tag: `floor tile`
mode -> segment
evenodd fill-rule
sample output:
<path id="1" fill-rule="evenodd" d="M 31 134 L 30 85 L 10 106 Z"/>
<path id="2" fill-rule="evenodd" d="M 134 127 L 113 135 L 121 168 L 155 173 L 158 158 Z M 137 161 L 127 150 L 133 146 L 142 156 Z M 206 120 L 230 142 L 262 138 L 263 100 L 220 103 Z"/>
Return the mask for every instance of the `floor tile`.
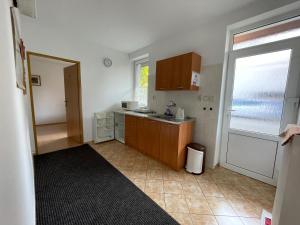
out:
<path id="1" fill-rule="evenodd" d="M 183 169 L 178 172 L 171 169 L 159 162 L 149 157 L 144 155 L 138 151 L 116 141 L 98 144 L 90 144 L 94 149 L 112 164 L 141 190 L 145 192 L 148 196 L 162 208 L 176 219 L 179 223 L 183 224 L 204 225 L 217 225 L 217 219 L 220 225 L 258 225 L 258 223 L 262 209 L 272 210 L 276 189 L 274 187 L 236 173 L 221 167 L 214 169 L 207 169 L 203 175 L 194 175 L 187 172 Z"/>
<path id="2" fill-rule="evenodd" d="M 131 169 L 123 169 L 119 171 L 121 172 L 121 173 L 127 177 L 131 177 L 132 171 Z"/>
<path id="3" fill-rule="evenodd" d="M 223 216 L 216 216 L 216 217 L 218 224 L 219 225 L 244 225 L 239 217 L 235 217 Z"/>
<path id="4" fill-rule="evenodd" d="M 163 179 L 163 170 L 157 169 L 148 169 L 147 174 L 147 179 Z"/>
<path id="5" fill-rule="evenodd" d="M 182 225 L 193 225 L 192 218 L 191 220 L 190 214 L 186 213 L 173 213 L 171 212 L 170 214 L 176 221 Z"/>
<path id="6" fill-rule="evenodd" d="M 163 185 L 164 193 L 177 194 L 182 194 L 182 187 L 180 182 L 176 181 L 167 181 L 169 180 L 165 181 L 164 180 Z"/>
<path id="7" fill-rule="evenodd" d="M 186 200 L 190 213 L 197 214 L 208 215 L 212 215 L 212 211 L 211 210 L 209 207 L 208 203 L 205 198 L 202 198 L 196 197 L 193 195 L 185 195 Z"/>
<path id="8" fill-rule="evenodd" d="M 206 197 L 224 197 L 224 196 L 221 192 L 219 188 L 218 188 L 216 184 L 212 183 L 200 183 L 199 185 L 203 193 Z"/>
<path id="9" fill-rule="evenodd" d="M 202 192 L 197 182 L 196 181 L 192 182 L 188 182 L 185 181 L 181 182 L 182 189 L 184 193 L 200 193 L 198 192 L 202 193 Z"/>
<path id="10" fill-rule="evenodd" d="M 163 193 L 163 181 L 161 180 L 146 180 L 145 192 L 146 191 L 148 192 Z"/>
<path id="11" fill-rule="evenodd" d="M 185 199 L 183 195 L 167 194 L 165 194 L 165 200 L 166 208 L 167 212 L 180 213 L 189 213 L 188 205 L 187 204 Z"/>
<path id="12" fill-rule="evenodd" d="M 222 194 L 226 197 L 242 197 L 242 196 L 238 189 L 235 185 L 231 184 L 226 184 L 222 183 L 221 185 L 220 183 L 218 184 L 217 185 Z"/>
<path id="13" fill-rule="evenodd" d="M 163 164 L 156 160 L 152 159 L 151 158 L 148 162 L 148 168 L 152 170 L 158 170 L 156 169 L 160 170 L 164 170 L 166 168 Z"/>
<path id="14" fill-rule="evenodd" d="M 146 179 L 147 177 L 147 170 L 143 169 L 145 170 L 136 169 L 133 169 L 131 173 L 131 177 L 133 178 L 140 179 Z"/>
<path id="15" fill-rule="evenodd" d="M 210 208 L 212 211 L 214 215 L 225 216 L 237 216 L 230 204 L 225 198 L 208 197 L 206 198 Z"/>
<path id="16" fill-rule="evenodd" d="M 179 175 L 181 178 L 183 182 L 196 182 L 196 176 L 198 176 L 190 173 L 189 173 L 183 169 L 179 172 Z"/>
<path id="17" fill-rule="evenodd" d="M 183 180 L 182 176 L 179 176 L 181 175 L 177 172 L 173 170 L 169 169 L 168 169 L 164 171 L 163 175 L 163 179 L 166 180 L 175 181 L 179 181 L 179 182 Z"/>
<path id="18" fill-rule="evenodd" d="M 154 201 L 162 208 L 165 209 L 165 198 L 163 193 L 147 192 L 146 194 Z"/>
<path id="19" fill-rule="evenodd" d="M 191 214 L 191 218 L 192 218 L 193 225 L 218 225 L 218 224 L 214 216 L 206 215 Z"/>
<path id="20" fill-rule="evenodd" d="M 259 218 L 261 215 L 261 213 L 259 209 L 255 207 L 252 203 L 242 198 L 237 198 L 233 199 L 229 199 L 229 201 L 234 210 L 238 216 L 243 217 L 250 217 Z"/>
<path id="21" fill-rule="evenodd" d="M 213 180 L 210 174 L 205 173 L 200 175 L 195 176 L 195 178 L 198 182 L 199 183 L 213 183 Z"/>
<path id="22" fill-rule="evenodd" d="M 245 225 L 261 225 L 261 220 L 257 218 L 244 218 L 242 217 L 240 218 L 244 224 Z"/>
<path id="23" fill-rule="evenodd" d="M 143 191 L 145 191 L 146 181 L 147 180 L 141 179 L 133 179 L 132 182 L 139 188 Z"/>

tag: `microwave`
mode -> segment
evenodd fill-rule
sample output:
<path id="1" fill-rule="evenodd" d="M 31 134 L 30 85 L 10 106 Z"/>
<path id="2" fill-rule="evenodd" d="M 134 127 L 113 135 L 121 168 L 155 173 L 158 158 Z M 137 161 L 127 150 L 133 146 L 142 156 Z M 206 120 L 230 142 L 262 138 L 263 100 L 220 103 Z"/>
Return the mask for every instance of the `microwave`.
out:
<path id="1" fill-rule="evenodd" d="M 138 102 L 136 101 L 122 101 L 121 104 L 122 109 L 132 111 L 138 109 Z"/>

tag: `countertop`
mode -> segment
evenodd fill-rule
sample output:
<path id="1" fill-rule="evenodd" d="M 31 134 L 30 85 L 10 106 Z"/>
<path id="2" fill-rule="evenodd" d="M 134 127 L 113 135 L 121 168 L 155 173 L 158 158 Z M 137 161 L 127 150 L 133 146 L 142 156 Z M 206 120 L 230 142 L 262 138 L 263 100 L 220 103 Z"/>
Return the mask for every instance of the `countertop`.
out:
<path id="1" fill-rule="evenodd" d="M 158 118 L 154 116 L 158 114 L 150 114 L 140 113 L 132 111 L 128 111 L 120 109 L 121 110 L 114 110 L 113 112 L 129 115 L 134 116 L 146 118 L 158 121 L 165 122 L 167 123 L 180 125 L 180 124 L 188 122 L 194 122 L 195 120 L 195 118 L 189 117 L 187 117 L 183 120 L 170 120 L 162 118 Z"/>

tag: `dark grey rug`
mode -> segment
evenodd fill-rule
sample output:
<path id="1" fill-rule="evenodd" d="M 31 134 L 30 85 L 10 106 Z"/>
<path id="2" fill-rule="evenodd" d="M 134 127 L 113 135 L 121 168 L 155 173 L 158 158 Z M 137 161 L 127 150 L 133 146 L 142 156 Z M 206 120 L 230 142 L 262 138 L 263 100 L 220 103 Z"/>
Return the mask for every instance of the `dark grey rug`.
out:
<path id="1" fill-rule="evenodd" d="M 34 157 L 37 218 L 37 225 L 88 225 L 117 224 L 115 225 L 143 224 L 147 225 L 154 224 L 179 224 L 171 217 L 108 162 L 88 145 L 82 145 L 82 146 L 37 156 Z"/>

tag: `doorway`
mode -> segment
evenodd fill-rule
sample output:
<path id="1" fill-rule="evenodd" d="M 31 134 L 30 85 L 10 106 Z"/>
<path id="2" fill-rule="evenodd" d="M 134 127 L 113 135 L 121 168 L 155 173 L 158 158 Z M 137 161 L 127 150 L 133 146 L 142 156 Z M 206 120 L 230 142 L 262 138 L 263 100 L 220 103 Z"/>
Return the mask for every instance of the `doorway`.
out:
<path id="1" fill-rule="evenodd" d="M 81 102 L 80 62 L 78 61 L 32 52 L 27 52 L 28 69 L 31 103 L 32 117 L 36 154 L 42 154 L 72 147 L 77 146 L 83 143 L 82 113 Z"/>
<path id="2" fill-rule="evenodd" d="M 281 148 L 279 134 L 283 131 L 288 124 L 297 122 L 299 106 L 300 88 L 300 80 L 299 76 L 300 66 L 300 19 L 299 17 L 249 31 L 237 33 L 232 35 L 232 40 L 231 49 L 228 54 L 227 76 L 225 94 L 223 118 L 221 154 L 221 165 L 227 168 L 237 172 L 273 185 L 277 184 L 276 167 L 280 162 Z"/>

